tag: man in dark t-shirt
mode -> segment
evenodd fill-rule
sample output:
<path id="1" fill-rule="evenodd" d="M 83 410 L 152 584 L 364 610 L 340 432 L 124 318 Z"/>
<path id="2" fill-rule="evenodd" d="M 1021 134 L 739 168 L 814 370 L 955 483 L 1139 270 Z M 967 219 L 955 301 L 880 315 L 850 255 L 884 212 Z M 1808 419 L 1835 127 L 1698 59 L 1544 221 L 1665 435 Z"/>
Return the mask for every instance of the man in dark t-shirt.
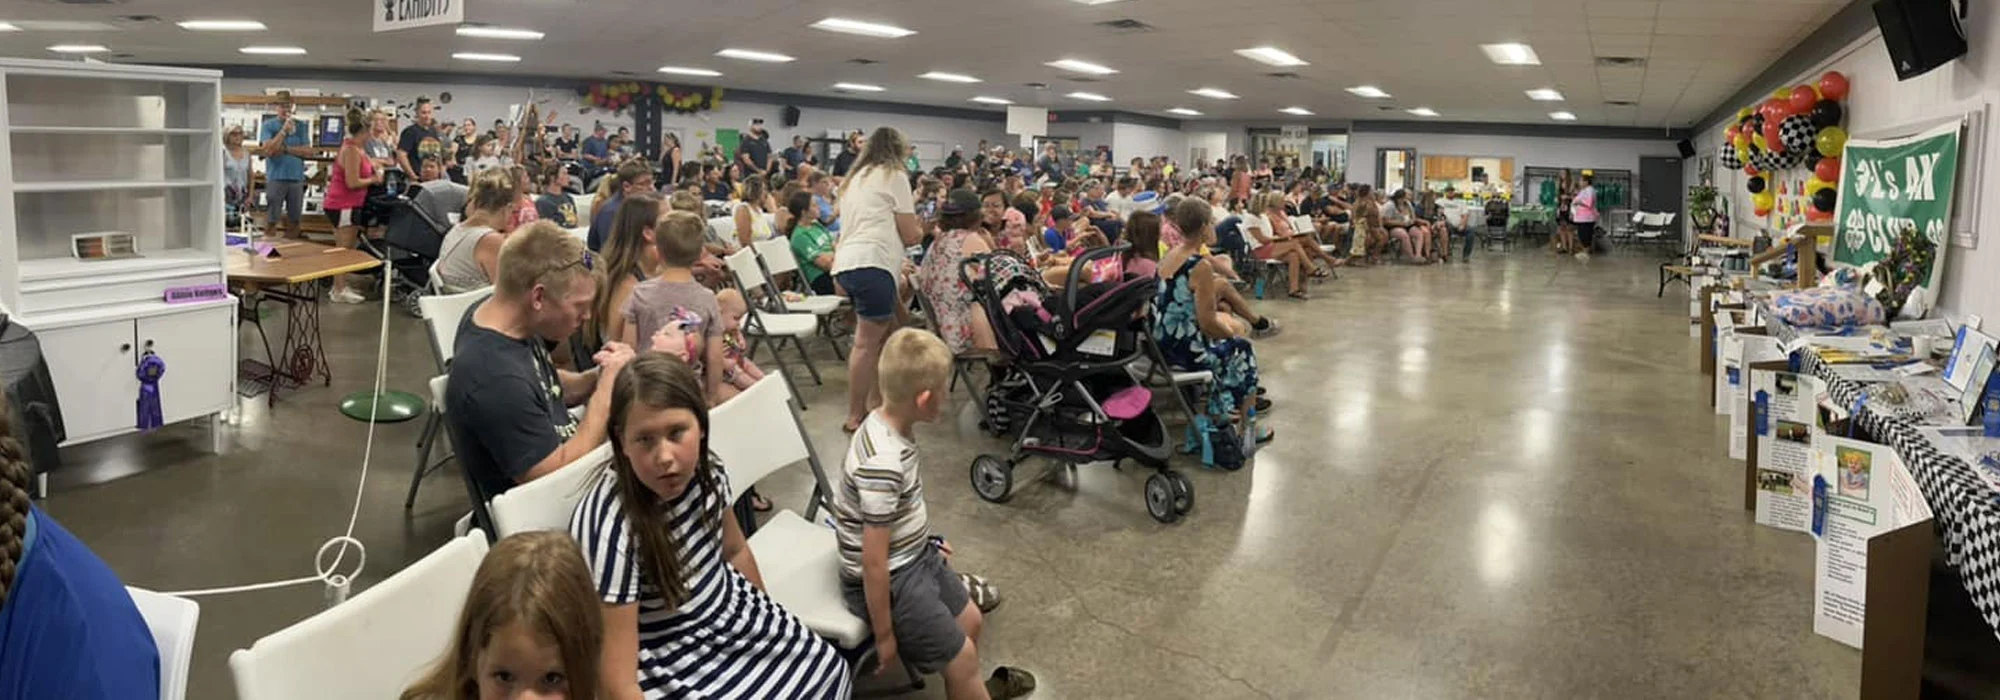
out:
<path id="1" fill-rule="evenodd" d="M 407 173 L 413 173 L 425 159 L 444 156 L 444 143 L 438 132 L 434 119 L 434 107 L 428 98 L 420 98 L 416 105 L 414 122 L 400 133 L 397 149 L 402 153 L 399 163 Z"/>
<path id="2" fill-rule="evenodd" d="M 742 166 L 745 174 L 752 172 L 764 173 L 770 163 L 772 152 L 767 132 L 761 119 L 756 119 L 751 122 L 750 128 L 741 134 L 738 145 L 738 161 Z"/>
<path id="3" fill-rule="evenodd" d="M 480 497 L 490 499 L 518 484 L 544 476 L 582 457 L 607 439 L 611 388 L 620 369 L 634 356 L 629 346 L 611 341 L 595 357 L 597 368 L 581 374 L 557 369 L 548 355 L 548 345 L 570 337 L 588 317 L 596 286 L 584 264 L 583 243 L 554 225 L 537 223 L 511 233 L 503 247 L 492 297 L 470 309 L 459 325 L 449 366 L 444 411 L 458 459 L 480 489 Z M 569 406 L 589 402 L 581 421 L 568 413 Z"/>

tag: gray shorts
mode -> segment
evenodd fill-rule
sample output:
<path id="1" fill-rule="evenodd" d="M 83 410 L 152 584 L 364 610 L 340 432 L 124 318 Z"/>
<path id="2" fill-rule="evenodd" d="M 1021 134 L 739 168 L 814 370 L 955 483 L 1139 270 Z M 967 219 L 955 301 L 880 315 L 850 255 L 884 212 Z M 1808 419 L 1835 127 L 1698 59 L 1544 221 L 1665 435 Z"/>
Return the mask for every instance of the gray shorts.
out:
<path id="1" fill-rule="evenodd" d="M 267 214 L 267 225 L 278 222 L 282 213 L 283 219 L 295 225 L 301 221 L 305 194 L 305 183 L 301 181 L 280 181 L 266 180 Z"/>
<path id="2" fill-rule="evenodd" d="M 934 674 L 942 671 L 964 646 L 966 638 L 956 619 L 970 601 L 963 583 L 935 547 L 927 542 L 924 551 L 916 560 L 890 573 L 891 619 L 898 645 L 898 655 L 908 661 L 924 674 Z M 861 582 L 843 580 L 843 591 L 848 607 L 865 620 L 868 616 L 865 592 Z"/>

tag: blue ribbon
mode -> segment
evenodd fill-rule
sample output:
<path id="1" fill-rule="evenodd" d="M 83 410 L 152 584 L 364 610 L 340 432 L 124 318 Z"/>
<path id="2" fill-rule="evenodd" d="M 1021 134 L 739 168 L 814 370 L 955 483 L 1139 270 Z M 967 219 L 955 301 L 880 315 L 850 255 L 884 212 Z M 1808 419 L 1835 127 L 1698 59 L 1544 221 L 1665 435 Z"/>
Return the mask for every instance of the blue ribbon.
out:
<path id="1" fill-rule="evenodd" d="M 1823 476 L 1817 474 L 1813 477 L 1812 492 L 1812 514 L 1811 531 L 1816 536 L 1823 536 L 1828 503 L 1827 493 L 1828 489 L 1828 483 Z"/>
<path id="2" fill-rule="evenodd" d="M 141 384 L 137 402 L 137 428 L 144 433 L 163 427 L 163 418 L 159 388 L 159 381 L 166 371 L 166 363 L 155 353 L 149 350 L 141 357 L 136 370 L 136 376 Z"/>
<path id="3" fill-rule="evenodd" d="M 1769 393 L 1759 389 L 1754 396 L 1754 426 L 1755 434 L 1761 437 L 1769 436 Z"/>

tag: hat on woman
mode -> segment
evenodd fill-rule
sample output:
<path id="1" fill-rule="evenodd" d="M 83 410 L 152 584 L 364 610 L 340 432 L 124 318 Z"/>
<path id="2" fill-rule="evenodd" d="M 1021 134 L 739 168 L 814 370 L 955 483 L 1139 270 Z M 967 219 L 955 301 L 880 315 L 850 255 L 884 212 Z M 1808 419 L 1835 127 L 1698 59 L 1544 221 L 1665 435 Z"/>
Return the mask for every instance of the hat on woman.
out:
<path id="1" fill-rule="evenodd" d="M 979 211 L 982 205 L 981 196 L 969 189 L 961 188 L 950 191 L 940 209 L 941 215 L 959 215 Z"/>

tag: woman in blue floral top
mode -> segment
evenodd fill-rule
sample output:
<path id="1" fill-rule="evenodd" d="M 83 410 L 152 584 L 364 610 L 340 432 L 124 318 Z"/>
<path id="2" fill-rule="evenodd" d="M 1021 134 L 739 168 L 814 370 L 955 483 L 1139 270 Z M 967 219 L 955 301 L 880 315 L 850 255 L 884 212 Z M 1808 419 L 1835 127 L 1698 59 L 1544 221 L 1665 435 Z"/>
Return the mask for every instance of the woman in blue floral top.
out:
<path id="1" fill-rule="evenodd" d="M 1208 370 L 1214 375 L 1215 389 L 1208 394 L 1207 413 L 1213 424 L 1223 425 L 1240 420 L 1246 407 L 1256 398 L 1258 370 L 1246 328 L 1218 308 L 1216 284 L 1226 284 L 1201 250 L 1214 241 L 1213 213 L 1209 204 L 1197 198 L 1185 198 L 1168 214 L 1182 234 L 1182 241 L 1166 253 L 1158 264 L 1162 280 L 1158 304 L 1159 319 L 1154 332 L 1167 363 L 1181 370 Z M 1271 439 L 1268 428 L 1260 430 L 1259 443 Z"/>

